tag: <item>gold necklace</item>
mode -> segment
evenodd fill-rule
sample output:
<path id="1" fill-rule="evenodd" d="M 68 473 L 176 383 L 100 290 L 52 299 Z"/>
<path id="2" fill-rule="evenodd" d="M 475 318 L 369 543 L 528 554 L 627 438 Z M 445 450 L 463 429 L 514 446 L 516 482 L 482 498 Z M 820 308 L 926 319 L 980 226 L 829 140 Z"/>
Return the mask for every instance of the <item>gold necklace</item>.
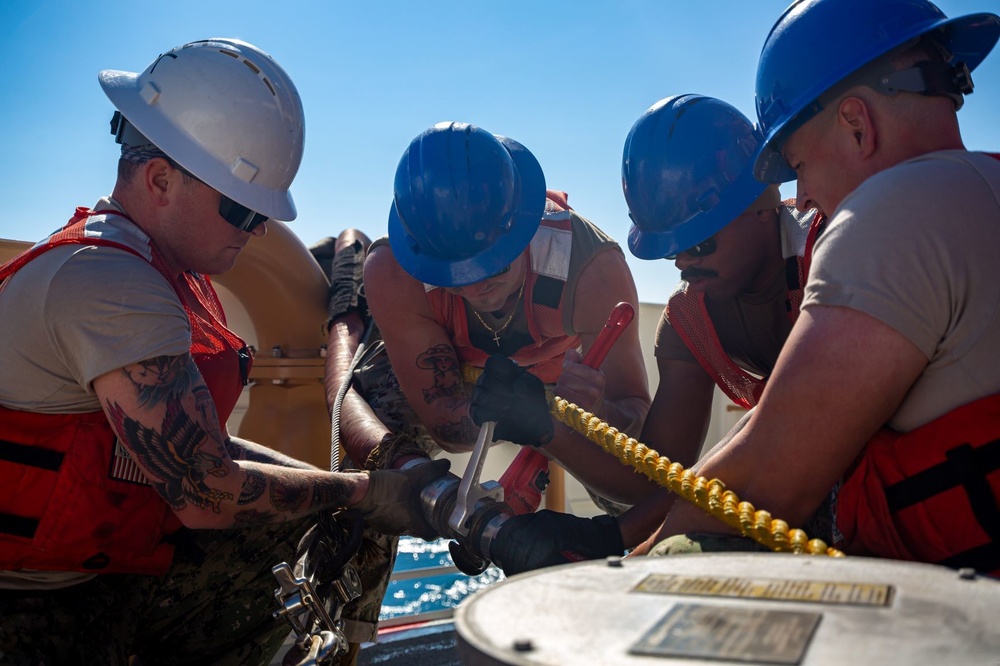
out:
<path id="1" fill-rule="evenodd" d="M 526 281 L 526 275 L 525 275 L 513 308 L 511 312 L 504 323 L 496 329 L 491 328 L 483 319 L 475 308 L 471 310 L 480 323 L 489 333 L 493 334 L 494 341 L 499 348 L 500 344 L 500 335 L 511 323 L 517 311 L 517 307 L 522 297 Z"/>

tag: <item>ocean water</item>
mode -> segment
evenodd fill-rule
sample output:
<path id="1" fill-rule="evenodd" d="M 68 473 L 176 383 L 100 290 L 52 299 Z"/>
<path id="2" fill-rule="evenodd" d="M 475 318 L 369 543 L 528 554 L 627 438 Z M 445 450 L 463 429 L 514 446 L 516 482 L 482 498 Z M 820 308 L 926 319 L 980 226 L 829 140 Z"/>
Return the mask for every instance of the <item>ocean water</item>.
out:
<path id="1" fill-rule="evenodd" d="M 457 607 L 462 600 L 475 592 L 504 579 L 504 574 L 497 568 L 492 566 L 478 576 L 473 577 L 460 573 L 437 575 L 421 578 L 390 582 L 383 603 L 380 615 L 380 620 L 419 613 Z M 402 571 L 453 564 L 448 548 L 448 540 L 442 539 L 430 542 L 410 537 L 401 537 L 395 567 L 395 571 Z"/>

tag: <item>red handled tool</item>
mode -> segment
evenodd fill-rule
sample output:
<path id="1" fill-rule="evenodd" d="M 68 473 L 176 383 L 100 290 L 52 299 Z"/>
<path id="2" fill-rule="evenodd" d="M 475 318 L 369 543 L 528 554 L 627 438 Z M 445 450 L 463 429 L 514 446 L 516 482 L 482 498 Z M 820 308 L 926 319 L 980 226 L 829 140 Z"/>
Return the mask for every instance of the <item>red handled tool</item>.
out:
<path id="1" fill-rule="evenodd" d="M 583 360 L 584 365 L 596 369 L 601 365 L 614 344 L 634 318 L 635 312 L 633 306 L 627 302 L 621 302 L 616 305 L 599 335 Z"/>
<path id="2" fill-rule="evenodd" d="M 549 482 L 548 467 L 548 458 L 532 447 L 524 446 L 498 481 L 503 488 L 503 500 L 517 514 L 531 513 L 538 509 L 543 493 Z M 599 368 L 613 345 L 621 334 L 634 318 L 635 312 L 633 306 L 627 302 L 620 302 L 613 310 L 604 327 L 583 360 L 584 365 L 595 369 Z"/>

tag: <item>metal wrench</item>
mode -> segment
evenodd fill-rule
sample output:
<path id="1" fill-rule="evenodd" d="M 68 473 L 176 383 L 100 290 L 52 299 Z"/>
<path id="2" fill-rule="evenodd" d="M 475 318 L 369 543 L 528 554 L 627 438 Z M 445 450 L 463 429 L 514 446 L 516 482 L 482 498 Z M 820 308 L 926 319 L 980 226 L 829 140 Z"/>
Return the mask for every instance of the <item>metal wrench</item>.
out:
<path id="1" fill-rule="evenodd" d="M 490 481 L 480 484 L 479 480 L 485 460 L 487 451 L 493 440 L 493 435 L 496 422 L 485 422 L 481 428 L 466 469 L 461 479 L 457 494 L 455 507 L 448 521 L 449 527 L 464 536 L 468 536 L 470 529 L 466 523 L 472 514 L 472 508 L 477 501 L 483 498 L 489 498 L 498 501 L 503 501 L 503 487 L 496 481 Z"/>
<path id="2" fill-rule="evenodd" d="M 492 441 L 496 422 L 486 422 L 482 426 L 470 459 L 460 483 L 454 509 L 448 521 L 449 527 L 465 537 L 469 534 L 470 528 L 466 523 L 472 514 L 475 503 L 482 498 L 490 498 L 501 502 L 504 498 L 504 487 L 496 481 L 479 482 L 487 451 Z M 605 325 L 583 362 L 590 367 L 598 368 L 617 339 L 634 318 L 634 309 L 629 302 L 620 302 L 613 310 Z M 519 453 L 516 461 L 540 467 L 547 464 L 547 459 L 540 453 L 529 447 L 523 447 Z M 532 462 L 525 463 L 529 456 Z"/>

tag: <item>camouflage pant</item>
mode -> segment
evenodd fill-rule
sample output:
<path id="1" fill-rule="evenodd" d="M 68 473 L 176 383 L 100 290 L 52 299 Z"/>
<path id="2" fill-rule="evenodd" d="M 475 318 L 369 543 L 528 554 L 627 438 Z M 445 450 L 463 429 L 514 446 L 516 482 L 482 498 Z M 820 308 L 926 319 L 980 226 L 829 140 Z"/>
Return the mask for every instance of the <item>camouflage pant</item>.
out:
<path id="1" fill-rule="evenodd" d="M 649 551 L 649 556 L 662 556 L 719 552 L 770 552 L 767 548 L 746 537 L 701 533 L 671 536 L 658 543 Z"/>
<path id="2" fill-rule="evenodd" d="M 85 583 L 59 590 L 0 590 L 0 663 L 20 666 L 93 664 L 98 665 L 202 664 L 223 665 L 267 664 L 290 631 L 289 624 L 271 618 L 278 606 L 273 594 L 278 585 L 270 570 L 276 563 L 292 560 L 297 542 L 310 524 L 304 521 L 234 530 L 201 530 L 184 532 L 169 572 L 162 576 L 102 574 Z"/>

